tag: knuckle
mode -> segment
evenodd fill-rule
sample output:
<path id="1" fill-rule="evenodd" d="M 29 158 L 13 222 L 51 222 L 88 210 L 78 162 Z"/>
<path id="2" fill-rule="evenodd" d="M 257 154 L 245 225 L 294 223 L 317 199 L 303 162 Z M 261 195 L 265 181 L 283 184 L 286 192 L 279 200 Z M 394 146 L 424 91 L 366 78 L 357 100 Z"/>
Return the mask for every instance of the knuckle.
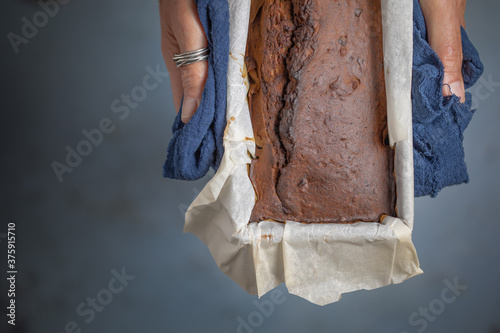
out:
<path id="1" fill-rule="evenodd" d="M 446 52 L 440 55 L 440 59 L 443 64 L 445 71 L 451 72 L 456 71 L 461 71 L 463 60 L 462 52 L 454 51 L 453 52 L 450 48 L 449 52 Z"/>
<path id="2" fill-rule="evenodd" d="M 181 67 L 181 74 L 184 91 L 185 95 L 197 95 L 201 93 L 205 85 L 206 80 L 208 75 L 208 67 L 206 64 L 204 65 L 200 62 Z"/>

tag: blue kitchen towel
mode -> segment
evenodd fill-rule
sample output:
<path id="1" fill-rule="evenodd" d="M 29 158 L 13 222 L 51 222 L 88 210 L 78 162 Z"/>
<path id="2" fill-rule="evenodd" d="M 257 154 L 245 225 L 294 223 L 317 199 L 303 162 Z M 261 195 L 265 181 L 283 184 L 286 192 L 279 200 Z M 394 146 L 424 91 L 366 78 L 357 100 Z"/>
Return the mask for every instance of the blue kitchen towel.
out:
<path id="1" fill-rule="evenodd" d="M 430 195 L 434 198 L 443 187 L 468 182 L 468 174 L 464 158 L 463 139 L 463 132 L 468 125 L 475 110 L 471 110 L 472 97 L 470 93 L 466 92 L 466 101 L 462 104 L 457 96 L 447 97 L 442 97 L 442 88 L 444 73 L 444 68 L 442 63 L 427 41 L 427 33 L 424 18 L 418 0 L 414 0 L 413 63 L 412 94 L 414 158 L 415 196 Z M 465 29 L 461 28 L 463 60 L 462 72 L 466 89 L 474 85 L 484 71 L 477 51 L 468 38 Z"/>
<path id="2" fill-rule="evenodd" d="M 226 86 L 229 51 L 229 8 L 227 0 L 196 0 L 199 16 L 208 41 L 208 46 L 211 52 L 208 61 L 208 76 L 199 108 L 186 125 L 181 120 L 181 114 L 179 110 L 172 127 L 173 136 L 168 146 L 166 161 L 163 168 L 163 177 L 186 180 L 195 180 L 203 177 L 208 171 L 211 165 L 216 170 L 222 159 L 224 150 L 223 143 L 223 136 L 226 123 Z"/>

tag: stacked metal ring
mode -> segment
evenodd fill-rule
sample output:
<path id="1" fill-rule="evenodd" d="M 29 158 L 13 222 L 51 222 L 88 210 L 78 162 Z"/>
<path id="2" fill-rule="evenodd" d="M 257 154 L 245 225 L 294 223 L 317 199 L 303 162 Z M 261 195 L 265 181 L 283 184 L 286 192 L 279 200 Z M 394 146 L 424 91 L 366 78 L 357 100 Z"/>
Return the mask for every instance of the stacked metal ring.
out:
<path id="1" fill-rule="evenodd" d="M 207 59 L 210 53 L 210 51 L 208 47 L 189 52 L 174 55 L 173 59 L 176 64 L 177 68 L 191 64 L 200 61 Z"/>

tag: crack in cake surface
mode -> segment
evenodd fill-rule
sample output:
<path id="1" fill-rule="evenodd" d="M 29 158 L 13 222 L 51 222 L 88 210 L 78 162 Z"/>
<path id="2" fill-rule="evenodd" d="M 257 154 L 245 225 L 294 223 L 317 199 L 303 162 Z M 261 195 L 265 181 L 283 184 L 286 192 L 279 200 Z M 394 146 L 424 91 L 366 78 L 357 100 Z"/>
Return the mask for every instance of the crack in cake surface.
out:
<path id="1" fill-rule="evenodd" d="M 281 166 L 277 179 L 276 188 L 277 195 L 280 200 L 285 213 L 291 213 L 290 209 L 284 201 L 278 190 L 281 176 L 281 172 L 288 164 L 293 153 L 295 140 L 293 134 L 294 114 L 298 92 L 298 82 L 300 78 L 300 72 L 315 52 L 314 46 L 317 41 L 315 37 L 317 30 L 317 21 L 312 0 L 298 0 L 296 1 L 291 1 L 293 18 L 295 28 L 293 32 L 293 46 L 289 49 L 286 64 L 289 82 L 284 96 L 285 106 L 280 112 L 279 137 L 285 151 L 285 165 Z"/>

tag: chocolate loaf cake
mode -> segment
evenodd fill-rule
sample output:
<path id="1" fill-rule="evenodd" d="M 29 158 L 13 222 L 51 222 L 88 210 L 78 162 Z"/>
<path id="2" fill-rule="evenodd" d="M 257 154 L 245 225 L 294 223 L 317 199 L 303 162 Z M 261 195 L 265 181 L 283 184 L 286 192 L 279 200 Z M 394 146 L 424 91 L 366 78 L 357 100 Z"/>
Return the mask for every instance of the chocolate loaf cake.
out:
<path id="1" fill-rule="evenodd" d="M 350 223 L 358 221 L 379 221 L 383 215 L 395 216 L 396 192 L 394 174 L 394 150 L 387 145 L 387 123 L 383 60 L 380 0 L 252 0 L 247 48 L 245 61 L 250 80 L 249 103 L 256 146 L 256 156 L 248 169 L 257 197 L 250 221 L 255 222 L 269 219 L 281 222 L 287 220 L 315 223 Z"/>

